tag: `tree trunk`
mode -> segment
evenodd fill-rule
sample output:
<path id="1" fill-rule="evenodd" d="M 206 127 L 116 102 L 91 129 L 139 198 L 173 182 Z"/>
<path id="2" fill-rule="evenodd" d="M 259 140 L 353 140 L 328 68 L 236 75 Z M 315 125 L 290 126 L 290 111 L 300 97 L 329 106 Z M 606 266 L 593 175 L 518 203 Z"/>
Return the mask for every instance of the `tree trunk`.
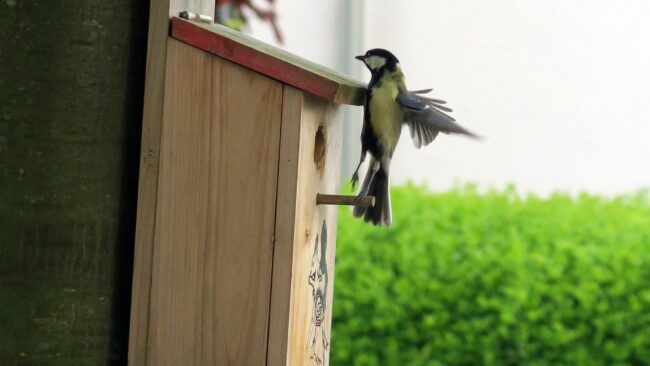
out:
<path id="1" fill-rule="evenodd" d="M 149 2 L 126 0 L 87 0 L 83 1 L 43 0 L 0 0 L 0 365 L 126 365 L 141 121 Z"/>

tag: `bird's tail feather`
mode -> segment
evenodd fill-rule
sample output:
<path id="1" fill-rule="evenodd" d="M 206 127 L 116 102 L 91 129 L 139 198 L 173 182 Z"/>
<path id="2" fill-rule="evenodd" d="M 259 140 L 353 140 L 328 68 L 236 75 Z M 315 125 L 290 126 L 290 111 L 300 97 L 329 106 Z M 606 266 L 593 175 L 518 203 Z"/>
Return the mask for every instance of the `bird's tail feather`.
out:
<path id="1" fill-rule="evenodd" d="M 361 187 L 360 192 L 367 188 L 367 195 L 375 197 L 375 205 L 367 208 L 356 206 L 352 214 L 356 217 L 364 216 L 364 221 L 371 222 L 375 225 L 380 225 L 391 226 L 392 221 L 388 175 L 382 167 L 375 173 L 373 178 L 370 167 Z M 371 176 L 372 180 L 370 181 Z"/>
<path id="2" fill-rule="evenodd" d="M 374 163 L 374 158 L 369 165 L 368 169 L 361 185 L 359 188 L 359 195 L 362 192 L 366 192 L 367 195 L 369 195 L 372 188 L 370 186 L 373 182 L 371 181 L 372 171 L 372 167 Z M 353 212 L 353 216 L 358 218 L 363 216 L 366 212 L 367 208 L 360 206 L 355 206 Z"/>

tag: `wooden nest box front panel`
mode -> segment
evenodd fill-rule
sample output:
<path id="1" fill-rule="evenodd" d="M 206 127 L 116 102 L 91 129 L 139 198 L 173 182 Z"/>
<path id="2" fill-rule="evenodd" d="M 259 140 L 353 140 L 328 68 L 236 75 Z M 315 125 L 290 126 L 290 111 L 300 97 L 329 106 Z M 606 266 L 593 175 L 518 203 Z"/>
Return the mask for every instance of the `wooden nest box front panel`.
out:
<path id="1" fill-rule="evenodd" d="M 138 220 L 131 327 L 130 364 L 137 365 L 328 365 L 337 213 L 336 207 L 316 205 L 316 194 L 338 191 L 341 130 L 339 103 L 361 104 L 364 89 L 356 83 L 311 69 L 313 65 L 220 27 L 172 19 L 172 37 L 167 42 L 159 153 L 147 157 L 158 160 L 156 177 L 143 182 L 155 182 L 155 202 L 139 199 L 139 217 L 153 214 L 153 227 L 143 227 L 147 220 Z"/>

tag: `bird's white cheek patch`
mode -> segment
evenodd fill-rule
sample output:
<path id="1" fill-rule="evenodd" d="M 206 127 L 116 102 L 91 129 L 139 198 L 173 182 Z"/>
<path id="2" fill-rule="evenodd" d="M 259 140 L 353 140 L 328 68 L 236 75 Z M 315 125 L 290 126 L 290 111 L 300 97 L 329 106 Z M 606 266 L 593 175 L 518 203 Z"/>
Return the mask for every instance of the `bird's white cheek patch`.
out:
<path id="1" fill-rule="evenodd" d="M 386 59 L 382 57 L 378 56 L 371 56 L 367 58 L 366 57 L 365 61 L 368 66 L 373 70 L 377 70 L 386 64 Z"/>

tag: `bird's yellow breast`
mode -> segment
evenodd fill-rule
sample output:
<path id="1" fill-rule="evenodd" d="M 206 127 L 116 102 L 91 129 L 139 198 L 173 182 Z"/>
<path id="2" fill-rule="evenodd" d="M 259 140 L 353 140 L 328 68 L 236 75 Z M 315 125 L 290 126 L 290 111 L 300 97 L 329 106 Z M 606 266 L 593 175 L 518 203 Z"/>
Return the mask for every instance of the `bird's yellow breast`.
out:
<path id="1" fill-rule="evenodd" d="M 402 126 L 402 112 L 396 100 L 399 90 L 399 82 L 388 78 L 384 78 L 388 80 L 382 80 L 380 85 L 372 90 L 372 94 L 369 102 L 370 122 L 374 132 L 380 142 L 387 150 L 391 155 L 394 150 L 399 139 Z"/>

